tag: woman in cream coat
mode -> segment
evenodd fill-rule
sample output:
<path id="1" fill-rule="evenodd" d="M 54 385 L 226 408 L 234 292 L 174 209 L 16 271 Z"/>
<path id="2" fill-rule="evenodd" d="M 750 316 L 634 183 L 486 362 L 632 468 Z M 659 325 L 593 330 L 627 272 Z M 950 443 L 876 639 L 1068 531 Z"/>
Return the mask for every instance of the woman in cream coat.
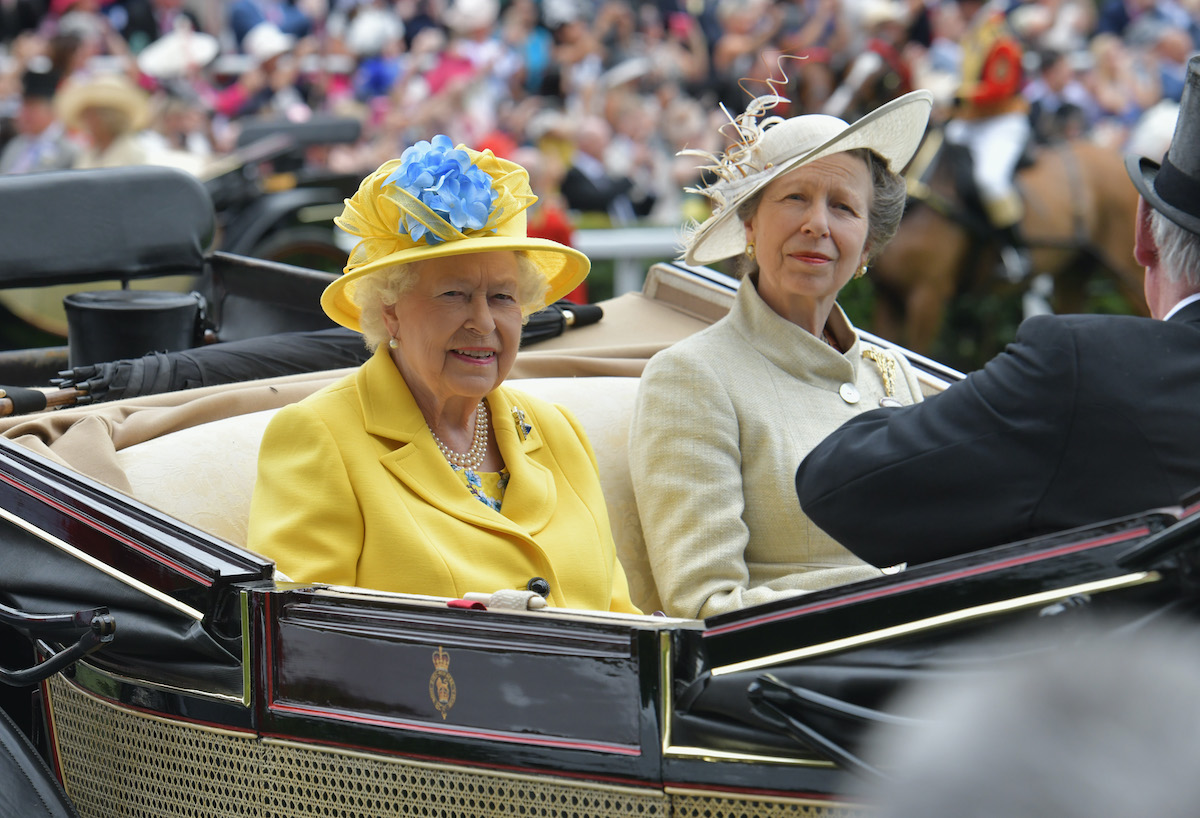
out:
<path id="1" fill-rule="evenodd" d="M 375 353 L 358 371 L 276 414 L 264 435 L 251 511 L 249 546 L 270 557 L 290 579 L 450 597 L 507 591 L 533 591 L 555 606 L 635 612 L 612 538 L 594 454 L 580 426 L 566 410 L 501 385 L 515 360 L 523 317 L 576 287 L 589 270 L 586 257 L 560 244 L 526 237 L 524 210 L 534 201 L 524 169 L 510 162 L 459 146 L 442 135 L 413 147 L 366 178 L 338 223 L 360 239 L 343 275 L 326 290 L 321 305 L 335 321 L 362 332 Z"/>
<path id="2" fill-rule="evenodd" d="M 631 434 L 630 455 L 634 489 L 654 577 L 666 614 L 705 617 L 879 574 L 878 570 L 855 557 L 810 522 L 797 503 L 793 479 L 800 460 L 817 442 L 851 416 L 871 408 L 919 401 L 919 385 L 903 357 L 862 340 L 835 301 L 839 290 L 853 277 L 859 277 L 898 228 L 906 192 L 898 174 L 918 146 L 931 110 L 931 95 L 921 90 L 895 100 L 852 125 L 825 115 L 759 119 L 779 98 L 759 97 L 736 122 L 737 139 L 722 157 L 709 157 L 718 180 L 703 192 L 714 200 L 714 213 L 687 238 L 685 261 L 700 265 L 740 255 L 744 274 L 729 316 L 653 357 L 643 374 Z"/>

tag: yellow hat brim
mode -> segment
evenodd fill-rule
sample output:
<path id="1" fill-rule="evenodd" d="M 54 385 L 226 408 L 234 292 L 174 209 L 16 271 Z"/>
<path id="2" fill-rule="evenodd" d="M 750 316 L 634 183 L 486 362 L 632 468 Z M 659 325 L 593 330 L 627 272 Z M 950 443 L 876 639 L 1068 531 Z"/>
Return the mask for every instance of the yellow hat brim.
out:
<path id="1" fill-rule="evenodd" d="M 531 312 L 564 297 L 584 281 L 590 270 L 590 260 L 580 251 L 547 239 L 493 235 L 473 237 L 432 245 L 423 244 L 387 255 L 343 275 L 331 283 L 322 294 L 321 305 L 326 314 L 339 325 L 361 332 L 359 320 L 360 312 L 353 300 L 354 284 L 365 276 L 399 265 L 435 258 L 496 251 L 524 251 L 547 278 L 549 285 L 545 304 L 536 306 Z"/>

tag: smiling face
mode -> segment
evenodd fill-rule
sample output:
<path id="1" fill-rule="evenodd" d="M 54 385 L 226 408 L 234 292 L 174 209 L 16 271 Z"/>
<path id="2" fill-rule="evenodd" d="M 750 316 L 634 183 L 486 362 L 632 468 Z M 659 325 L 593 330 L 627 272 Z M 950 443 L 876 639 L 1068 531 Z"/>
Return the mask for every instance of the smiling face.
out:
<path id="1" fill-rule="evenodd" d="M 819 332 L 841 288 L 868 258 L 866 243 L 873 190 L 870 170 L 865 160 L 847 153 L 837 153 L 783 174 L 766 185 L 754 215 L 745 223 L 747 241 L 754 243 L 758 268 L 758 292 L 774 311 L 814 332 Z M 815 314 L 820 326 L 808 326 Z"/>
<path id="2" fill-rule="evenodd" d="M 411 289 L 403 293 L 394 305 L 383 307 L 385 326 L 399 346 L 390 353 L 427 419 L 458 409 L 473 411 L 477 402 L 502 382 L 513 366 L 520 341 L 522 314 L 518 298 L 518 266 L 515 252 L 500 251 L 439 257 L 413 263 L 417 277 Z"/>

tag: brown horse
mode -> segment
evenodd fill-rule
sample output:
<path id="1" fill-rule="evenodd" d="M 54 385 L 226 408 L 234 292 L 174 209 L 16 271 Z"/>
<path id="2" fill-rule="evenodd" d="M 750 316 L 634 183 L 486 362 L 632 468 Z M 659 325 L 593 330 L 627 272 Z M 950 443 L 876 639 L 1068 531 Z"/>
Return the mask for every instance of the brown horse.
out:
<path id="1" fill-rule="evenodd" d="M 1141 269 L 1132 256 L 1137 196 L 1117 153 L 1083 140 L 1038 148 L 1032 160 L 1018 171 L 1017 184 L 1024 198 L 1026 214 L 1019 231 L 1029 246 L 1034 276 L 1014 286 L 996 274 L 999 244 L 973 196 L 969 166 L 963 147 L 942 143 L 940 128 L 931 128 L 908 173 L 910 201 L 897 235 L 870 267 L 875 289 L 873 331 L 923 353 L 928 351 L 940 332 L 949 303 L 965 293 L 1002 295 L 1048 274 L 1054 283 L 1051 304 L 1055 312 L 1082 312 L 1086 307 L 1088 281 L 1097 275 L 1109 275 L 1132 313 L 1146 314 Z"/>

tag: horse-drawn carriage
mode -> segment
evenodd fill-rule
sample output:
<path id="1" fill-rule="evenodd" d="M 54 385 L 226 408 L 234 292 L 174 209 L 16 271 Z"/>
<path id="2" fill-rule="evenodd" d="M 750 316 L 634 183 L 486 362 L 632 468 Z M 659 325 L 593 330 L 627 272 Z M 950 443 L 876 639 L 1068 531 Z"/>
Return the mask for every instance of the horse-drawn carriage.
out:
<path id="1" fill-rule="evenodd" d="M 1076 623 L 1103 610 L 1134 628 L 1145 610 L 1192 610 L 1197 505 L 1159 509 L 702 620 L 557 609 L 511 609 L 499 597 L 444 598 L 288 582 L 269 561 L 243 548 L 258 439 L 271 413 L 341 374 L 323 370 L 7 418 L 0 426 L 0 631 L 17 655 L 47 665 L 11 676 L 20 693 L 5 704 L 35 736 L 67 796 L 41 813 L 95 816 L 238 815 L 661 816 L 837 815 L 855 813 L 856 775 L 878 775 L 869 754 L 870 729 L 889 720 L 892 695 L 910 681 L 977 670 L 996 660 L 979 641 L 1021 622 L 1069 639 Z M 629 415 L 641 365 L 653 351 L 715 320 L 729 308 L 734 282 L 709 270 L 658 264 L 642 290 L 607 302 L 604 320 L 520 353 L 514 373 L 520 387 L 566 405 L 578 416 L 595 447 L 615 535 L 636 602 L 649 612 L 657 607 L 625 461 Z M 300 295 L 285 282 L 312 285 L 308 271 L 263 267 L 278 278 L 242 305 Z M 957 374 L 915 354 L 911 358 L 929 392 L 943 388 Z M 260 269 L 234 258 L 206 259 L 235 277 Z"/>

